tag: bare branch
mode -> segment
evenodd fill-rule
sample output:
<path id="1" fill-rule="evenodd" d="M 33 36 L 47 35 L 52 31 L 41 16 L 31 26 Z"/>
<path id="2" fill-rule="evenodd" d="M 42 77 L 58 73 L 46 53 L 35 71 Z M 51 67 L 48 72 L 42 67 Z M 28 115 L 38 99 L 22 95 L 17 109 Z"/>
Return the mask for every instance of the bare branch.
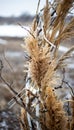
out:
<path id="1" fill-rule="evenodd" d="M 14 72 L 14 70 L 10 63 L 9 62 L 5 55 L 5 52 L 4 55 L 3 55 L 5 60 L 13 72 Z"/>
<path id="2" fill-rule="evenodd" d="M 30 30 L 24 27 L 19 23 L 18 24 L 21 28 L 25 30 L 35 39 L 35 37 L 30 31 Z"/>
<path id="3" fill-rule="evenodd" d="M 1 76 L 0 77 L 1 79 L 8 87 L 13 93 L 13 94 L 17 94 L 17 93 L 6 80 Z"/>

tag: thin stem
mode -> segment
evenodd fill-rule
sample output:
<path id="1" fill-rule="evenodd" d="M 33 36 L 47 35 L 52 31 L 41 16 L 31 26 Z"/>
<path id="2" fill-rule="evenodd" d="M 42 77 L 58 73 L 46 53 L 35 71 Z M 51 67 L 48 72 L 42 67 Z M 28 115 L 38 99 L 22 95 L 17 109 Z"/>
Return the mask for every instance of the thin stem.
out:
<path id="1" fill-rule="evenodd" d="M 11 86 L 7 81 L 6 83 L 6 81 L 1 75 L 0 77 L 1 79 L 8 87 L 14 94 L 18 94 L 17 93 Z"/>
<path id="2" fill-rule="evenodd" d="M 38 2 L 36 13 L 37 16 L 38 12 L 40 3 L 40 0 Z"/>
<path id="3" fill-rule="evenodd" d="M 24 29 L 28 32 L 29 32 L 29 33 L 35 40 L 35 36 L 30 32 L 30 30 L 24 27 L 19 23 L 18 24 L 19 26 Z"/>

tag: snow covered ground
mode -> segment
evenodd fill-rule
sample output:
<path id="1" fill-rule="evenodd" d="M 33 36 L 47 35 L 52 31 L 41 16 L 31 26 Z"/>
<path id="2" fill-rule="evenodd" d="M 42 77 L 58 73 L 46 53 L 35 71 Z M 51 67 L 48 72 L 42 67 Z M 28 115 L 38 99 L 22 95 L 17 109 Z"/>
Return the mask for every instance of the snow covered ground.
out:
<path id="1" fill-rule="evenodd" d="M 18 25 L 0 25 L 0 37 L 4 37 L 2 36 L 8 37 L 6 36 L 11 37 L 23 37 L 27 35 L 27 31 Z M 28 30 L 28 27 L 24 27 L 27 28 Z"/>

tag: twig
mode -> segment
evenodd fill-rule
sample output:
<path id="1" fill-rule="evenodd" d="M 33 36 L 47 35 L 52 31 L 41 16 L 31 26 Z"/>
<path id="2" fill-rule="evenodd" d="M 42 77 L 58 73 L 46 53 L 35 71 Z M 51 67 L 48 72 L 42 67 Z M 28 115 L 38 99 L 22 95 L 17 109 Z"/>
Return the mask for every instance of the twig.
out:
<path id="1" fill-rule="evenodd" d="M 4 55 L 3 55 L 5 60 L 9 66 L 12 70 L 14 73 L 14 69 L 13 68 L 7 59 L 5 55 L 5 52 Z"/>
<path id="2" fill-rule="evenodd" d="M 68 82 L 66 81 L 65 80 L 65 68 L 63 68 L 63 77 L 62 82 L 60 86 L 54 88 L 57 89 L 62 88 L 64 82 L 68 87 L 69 87 L 72 93 L 73 96 L 74 94 L 74 92 L 72 88 Z"/>
<path id="3" fill-rule="evenodd" d="M 17 99 L 19 101 L 21 97 L 22 99 L 25 94 L 27 90 L 29 93 L 30 94 L 34 97 L 32 98 L 37 98 L 39 103 L 41 101 L 38 99 L 39 97 L 31 92 L 30 90 L 26 89 L 25 90 L 25 86 L 19 93 L 18 92 L 16 96 L 15 94 L 15 98 L 14 96 L 8 104 L 10 109 L 11 108 L 15 105 L 16 101 L 14 100 Z"/>
<path id="4" fill-rule="evenodd" d="M 30 30 L 24 27 L 19 23 L 18 24 L 19 26 L 24 29 L 28 32 L 29 32 L 29 33 L 35 40 L 35 36 L 30 32 Z"/>
<path id="5" fill-rule="evenodd" d="M 0 77 L 1 79 L 8 87 L 14 94 L 18 94 L 17 93 L 11 86 L 7 81 L 6 83 L 6 81 L 1 75 Z"/>
<path id="6" fill-rule="evenodd" d="M 62 81 L 60 86 L 53 88 L 55 89 L 59 89 L 63 87 L 63 81 L 65 78 L 65 68 L 63 68 L 63 72 L 62 70 L 63 76 Z"/>
<path id="7" fill-rule="evenodd" d="M 74 92 L 72 88 L 68 82 L 63 80 L 63 81 L 70 89 L 72 93 L 73 96 L 74 94 Z"/>
<path id="8" fill-rule="evenodd" d="M 37 16 L 38 12 L 40 3 L 40 0 L 38 2 L 36 13 Z"/>
<path id="9" fill-rule="evenodd" d="M 34 111 L 33 113 L 26 105 L 23 101 L 22 97 L 18 94 L 18 95 L 16 98 L 16 96 L 13 98 L 16 102 L 17 103 L 27 111 L 31 117 L 32 118 L 37 121 L 39 121 L 39 119 L 36 115 L 35 117 Z M 18 100 L 17 97 L 18 97 L 20 98 Z"/>

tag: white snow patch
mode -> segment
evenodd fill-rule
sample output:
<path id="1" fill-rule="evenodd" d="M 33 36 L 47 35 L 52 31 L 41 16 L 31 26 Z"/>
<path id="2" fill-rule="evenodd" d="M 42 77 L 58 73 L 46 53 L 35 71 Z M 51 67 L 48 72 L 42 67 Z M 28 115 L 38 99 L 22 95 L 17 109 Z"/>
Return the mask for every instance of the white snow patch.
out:
<path id="1" fill-rule="evenodd" d="M 4 36 L 13 37 L 23 37 L 27 35 L 27 31 L 18 25 L 0 25 L 0 36 Z M 30 29 L 29 28 L 25 26 L 26 29 Z"/>

